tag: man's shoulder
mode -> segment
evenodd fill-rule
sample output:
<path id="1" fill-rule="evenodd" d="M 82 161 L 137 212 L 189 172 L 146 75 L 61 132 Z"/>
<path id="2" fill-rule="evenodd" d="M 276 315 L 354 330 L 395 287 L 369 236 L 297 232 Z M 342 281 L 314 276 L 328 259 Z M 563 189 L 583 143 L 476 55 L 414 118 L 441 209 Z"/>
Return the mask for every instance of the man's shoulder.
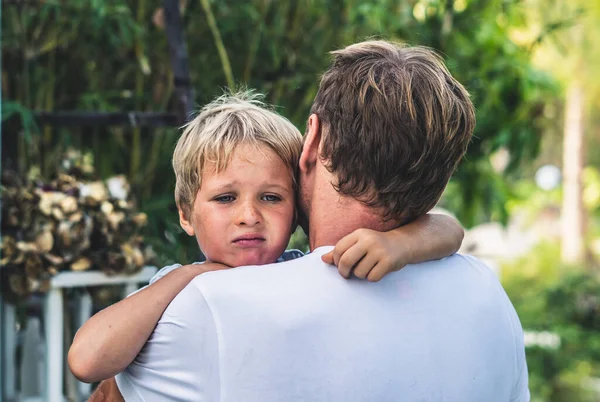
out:
<path id="1" fill-rule="evenodd" d="M 437 260 L 433 260 L 416 264 L 408 265 L 404 270 L 417 272 L 422 275 L 432 275 L 435 271 L 445 275 L 460 276 L 471 275 L 475 274 L 482 277 L 492 279 L 498 279 L 493 271 L 488 265 L 478 258 L 471 255 L 457 253 L 450 256 Z"/>
<path id="2" fill-rule="evenodd" d="M 400 271 L 397 276 L 393 277 L 394 273 L 387 275 L 392 279 L 397 278 L 403 282 L 408 282 L 422 285 L 428 289 L 455 299 L 468 299 L 472 301 L 495 300 L 500 301 L 504 299 L 502 286 L 497 275 L 489 266 L 479 259 L 473 256 L 465 254 L 456 254 L 442 259 L 407 266 Z"/>

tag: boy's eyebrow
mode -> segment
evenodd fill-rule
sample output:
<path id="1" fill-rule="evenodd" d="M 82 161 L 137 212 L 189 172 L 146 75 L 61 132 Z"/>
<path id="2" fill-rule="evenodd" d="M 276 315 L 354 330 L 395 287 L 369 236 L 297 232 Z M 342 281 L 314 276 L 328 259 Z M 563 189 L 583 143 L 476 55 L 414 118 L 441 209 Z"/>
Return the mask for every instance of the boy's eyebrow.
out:
<path id="1" fill-rule="evenodd" d="M 239 183 L 240 182 L 236 181 L 232 183 L 228 183 L 211 189 L 211 191 L 219 192 L 224 191 L 228 191 L 235 188 Z M 265 189 L 277 189 L 283 192 L 289 193 L 291 191 L 287 187 L 279 184 L 274 183 L 272 184 L 268 183 L 261 186 L 261 187 Z"/>
<path id="2" fill-rule="evenodd" d="M 277 184 L 268 184 L 266 187 L 266 189 L 277 189 L 281 192 L 287 193 L 287 194 L 291 193 L 290 189 L 288 187 Z"/>
<path id="3" fill-rule="evenodd" d="M 235 187 L 235 183 L 230 183 L 222 185 L 212 188 L 209 189 L 210 191 L 215 192 L 229 191 Z"/>

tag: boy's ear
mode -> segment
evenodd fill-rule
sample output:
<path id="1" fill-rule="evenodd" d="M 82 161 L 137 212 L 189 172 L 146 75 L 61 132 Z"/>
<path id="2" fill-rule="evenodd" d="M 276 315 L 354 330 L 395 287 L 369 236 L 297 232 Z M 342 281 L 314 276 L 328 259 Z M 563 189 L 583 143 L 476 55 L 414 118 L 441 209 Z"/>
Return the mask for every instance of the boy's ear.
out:
<path id="1" fill-rule="evenodd" d="M 190 221 L 188 221 L 183 210 L 180 208 L 178 208 L 179 217 L 180 221 L 180 225 L 185 232 L 190 236 L 194 236 L 195 234 L 194 229 Z"/>
<path id="2" fill-rule="evenodd" d="M 307 129 L 304 140 L 302 152 L 300 156 L 299 165 L 300 171 L 306 174 L 316 163 L 319 157 L 319 147 L 321 139 L 321 127 L 319 117 L 315 114 L 310 114 L 307 125 Z"/>

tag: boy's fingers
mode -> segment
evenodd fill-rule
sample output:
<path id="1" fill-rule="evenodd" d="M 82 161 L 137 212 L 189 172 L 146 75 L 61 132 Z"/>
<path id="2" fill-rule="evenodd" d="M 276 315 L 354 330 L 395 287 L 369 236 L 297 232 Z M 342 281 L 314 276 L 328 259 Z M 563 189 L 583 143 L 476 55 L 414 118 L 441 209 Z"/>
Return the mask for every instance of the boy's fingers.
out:
<path id="1" fill-rule="evenodd" d="M 354 267 L 353 274 L 357 277 L 363 279 L 367 278 L 368 275 L 374 267 L 378 262 L 378 258 L 372 255 L 374 253 L 367 253 L 358 264 Z"/>
<path id="2" fill-rule="evenodd" d="M 334 250 L 331 251 L 327 253 L 322 256 L 322 261 L 327 264 L 334 264 Z"/>
<path id="3" fill-rule="evenodd" d="M 351 234 L 344 237 L 339 241 L 337 243 L 332 251 L 333 255 L 333 264 L 339 267 L 339 261 L 342 255 L 351 247 L 355 244 L 357 240 L 355 236 L 354 237 L 352 232 Z"/>
<path id="4" fill-rule="evenodd" d="M 363 248 L 357 245 L 354 245 L 345 251 L 340 258 L 338 262 L 338 272 L 345 278 L 349 278 L 351 274 L 353 269 L 361 260 L 365 256 L 366 252 Z"/>
<path id="5" fill-rule="evenodd" d="M 377 282 L 381 280 L 385 275 L 386 274 L 386 270 L 383 264 L 377 263 L 371 270 L 368 274 L 367 276 L 367 280 L 371 282 Z"/>

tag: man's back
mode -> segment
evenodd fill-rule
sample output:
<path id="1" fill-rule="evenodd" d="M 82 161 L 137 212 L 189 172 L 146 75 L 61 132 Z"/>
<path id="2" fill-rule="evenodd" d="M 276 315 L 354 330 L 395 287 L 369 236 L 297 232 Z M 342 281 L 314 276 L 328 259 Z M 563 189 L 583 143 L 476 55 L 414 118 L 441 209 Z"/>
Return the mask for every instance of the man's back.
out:
<path id="1" fill-rule="evenodd" d="M 118 384 L 126 399 L 133 389 L 144 400 L 160 400 L 160 395 L 189 400 L 252 401 L 529 401 L 521 326 L 513 308 L 493 273 L 475 258 L 457 255 L 442 260 L 408 267 L 375 283 L 341 278 L 335 269 L 321 262 L 320 256 L 331 248 L 320 248 L 306 257 L 286 263 L 211 273 L 195 279 L 171 304 L 145 348 Z M 171 380 L 167 389 L 159 384 L 162 369 Z"/>

